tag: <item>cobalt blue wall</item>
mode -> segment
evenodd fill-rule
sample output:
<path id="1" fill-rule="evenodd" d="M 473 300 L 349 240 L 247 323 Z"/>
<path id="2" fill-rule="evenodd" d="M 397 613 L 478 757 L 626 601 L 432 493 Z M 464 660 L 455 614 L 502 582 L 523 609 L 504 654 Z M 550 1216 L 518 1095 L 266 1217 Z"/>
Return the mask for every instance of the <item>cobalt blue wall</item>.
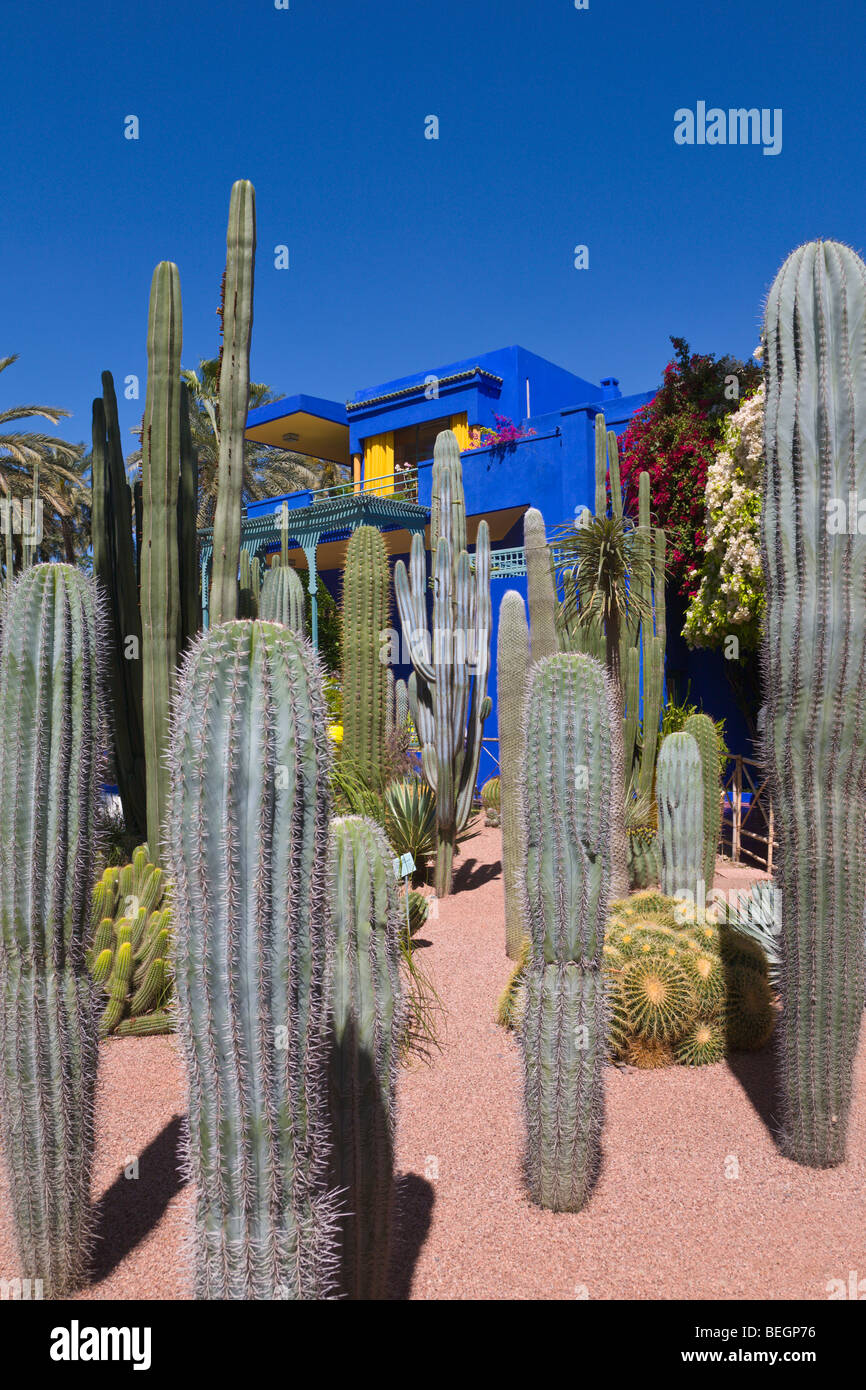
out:
<path id="1" fill-rule="evenodd" d="M 530 409 L 533 415 L 555 410 L 565 405 L 600 399 L 602 388 L 516 345 L 417 373 L 356 392 L 351 406 L 370 400 L 369 407 L 349 409 L 350 452 L 361 453 L 363 439 L 466 411 L 470 425 L 493 426 L 497 413 L 516 422 L 526 418 L 526 380 L 530 387 Z M 438 396 L 427 399 L 426 377 L 442 379 L 477 368 L 491 376 L 475 375 L 467 381 L 440 384 Z M 376 399 L 411 387 L 412 392 L 393 402 Z M 501 385 L 489 376 L 502 378 Z"/>

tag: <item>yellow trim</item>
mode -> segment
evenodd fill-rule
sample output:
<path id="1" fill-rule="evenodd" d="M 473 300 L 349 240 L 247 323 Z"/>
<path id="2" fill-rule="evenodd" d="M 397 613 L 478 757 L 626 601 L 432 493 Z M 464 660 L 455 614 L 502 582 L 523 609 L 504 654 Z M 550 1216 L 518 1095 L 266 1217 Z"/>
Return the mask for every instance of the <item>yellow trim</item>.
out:
<path id="1" fill-rule="evenodd" d="M 394 431 L 365 439 L 364 444 L 364 490 L 374 491 L 379 495 L 389 495 L 394 493 Z"/>
<path id="2" fill-rule="evenodd" d="M 450 427 L 457 437 L 459 446 L 462 451 L 469 448 L 470 441 L 469 437 L 468 416 L 467 412 L 462 413 L 451 417 Z"/>
<path id="3" fill-rule="evenodd" d="M 354 454 L 352 459 L 353 471 L 353 493 L 359 493 L 362 489 L 362 456 L 359 454 Z"/>

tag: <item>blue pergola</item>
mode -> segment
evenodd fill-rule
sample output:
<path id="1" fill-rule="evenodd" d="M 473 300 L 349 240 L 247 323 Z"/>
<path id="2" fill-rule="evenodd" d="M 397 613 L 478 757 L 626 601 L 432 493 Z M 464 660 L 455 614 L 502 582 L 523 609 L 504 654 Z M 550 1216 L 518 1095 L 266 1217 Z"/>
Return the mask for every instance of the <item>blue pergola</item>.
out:
<path id="1" fill-rule="evenodd" d="M 321 498 L 306 506 L 288 510 L 288 540 L 304 552 L 308 569 L 308 589 L 311 599 L 311 635 L 314 646 L 318 645 L 317 582 L 316 552 L 319 544 L 348 538 L 359 525 L 371 525 L 382 531 L 407 530 L 410 534 L 423 533 L 430 520 L 429 509 L 417 503 L 406 501 L 394 496 L 362 491 Z M 280 549 L 282 513 L 278 508 L 272 512 L 243 518 L 241 532 L 241 549 L 248 551 L 251 562 L 256 557 L 262 559 Z M 213 529 L 205 528 L 199 531 L 203 624 L 206 629 L 209 624 L 209 582 L 213 548 Z"/>

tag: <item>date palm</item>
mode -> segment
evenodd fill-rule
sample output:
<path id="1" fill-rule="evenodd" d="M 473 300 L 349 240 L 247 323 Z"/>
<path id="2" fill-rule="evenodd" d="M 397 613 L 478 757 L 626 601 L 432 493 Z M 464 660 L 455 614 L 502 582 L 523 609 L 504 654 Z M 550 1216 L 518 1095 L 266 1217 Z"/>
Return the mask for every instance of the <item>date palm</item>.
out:
<path id="1" fill-rule="evenodd" d="M 34 475 L 38 475 L 38 495 L 43 505 L 43 552 L 49 554 L 62 553 L 67 562 L 76 563 L 81 549 L 79 543 L 84 510 L 89 504 L 89 492 L 82 478 L 84 447 L 37 431 L 7 431 L 2 427 L 38 417 L 54 425 L 72 413 L 62 408 L 27 404 L 0 409 L 0 498 L 5 501 L 24 501 L 33 497 Z M 0 359 L 0 374 L 17 360 L 17 353 Z M 17 549 L 21 537 L 13 537 Z"/>
<path id="2" fill-rule="evenodd" d="M 292 451 L 277 448 L 252 441 L 246 441 L 244 455 L 243 504 L 298 490 L 337 486 L 347 481 L 339 464 L 310 458 Z M 182 374 L 190 395 L 191 432 L 199 463 L 199 527 L 212 524 L 217 492 L 219 445 L 219 359 L 204 359 L 199 364 L 199 370 L 185 369 Z M 251 383 L 249 407 L 253 409 L 277 399 L 269 387 L 261 383 Z M 129 461 L 135 464 L 141 455 L 133 455 Z"/>

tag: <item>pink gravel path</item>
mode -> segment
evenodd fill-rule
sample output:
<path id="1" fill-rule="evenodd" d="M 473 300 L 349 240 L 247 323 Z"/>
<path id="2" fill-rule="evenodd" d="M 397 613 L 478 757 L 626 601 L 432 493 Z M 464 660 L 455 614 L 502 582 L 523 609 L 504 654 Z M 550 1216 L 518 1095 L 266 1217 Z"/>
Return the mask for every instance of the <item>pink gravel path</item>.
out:
<path id="1" fill-rule="evenodd" d="M 392 1296 L 419 1299 L 826 1298 L 829 1279 L 866 1278 L 866 1226 L 862 1218 L 866 1172 L 866 1049 L 861 1048 L 847 1164 L 835 1170 L 808 1172 L 778 1155 L 763 1118 L 770 1106 L 768 1054 L 740 1055 L 730 1065 L 651 1072 L 609 1068 L 603 1171 L 588 1209 L 575 1215 L 545 1213 L 528 1203 L 520 1182 L 521 1070 L 517 1044 L 493 1022 L 496 1002 L 510 971 L 505 957 L 499 831 L 486 830 L 467 844 L 458 862 L 457 889 L 421 933 L 430 946 L 418 951 L 446 1009 L 441 1051 L 429 1065 L 416 1063 L 401 1075 L 398 1150 L 402 1212 Z M 190 1296 L 190 1272 L 183 1242 L 192 1194 L 176 1175 L 177 1125 L 185 1102 L 174 1040 L 159 1038 L 105 1043 L 101 1049 L 95 1194 L 104 1202 L 96 1282 L 82 1297 L 172 1299 Z M 5 1179 L 0 1166 L 0 1278 L 16 1272 Z M 717 887 L 740 887 L 758 876 L 719 861 Z M 124 1166 L 137 1155 L 138 1177 L 124 1177 Z"/>

